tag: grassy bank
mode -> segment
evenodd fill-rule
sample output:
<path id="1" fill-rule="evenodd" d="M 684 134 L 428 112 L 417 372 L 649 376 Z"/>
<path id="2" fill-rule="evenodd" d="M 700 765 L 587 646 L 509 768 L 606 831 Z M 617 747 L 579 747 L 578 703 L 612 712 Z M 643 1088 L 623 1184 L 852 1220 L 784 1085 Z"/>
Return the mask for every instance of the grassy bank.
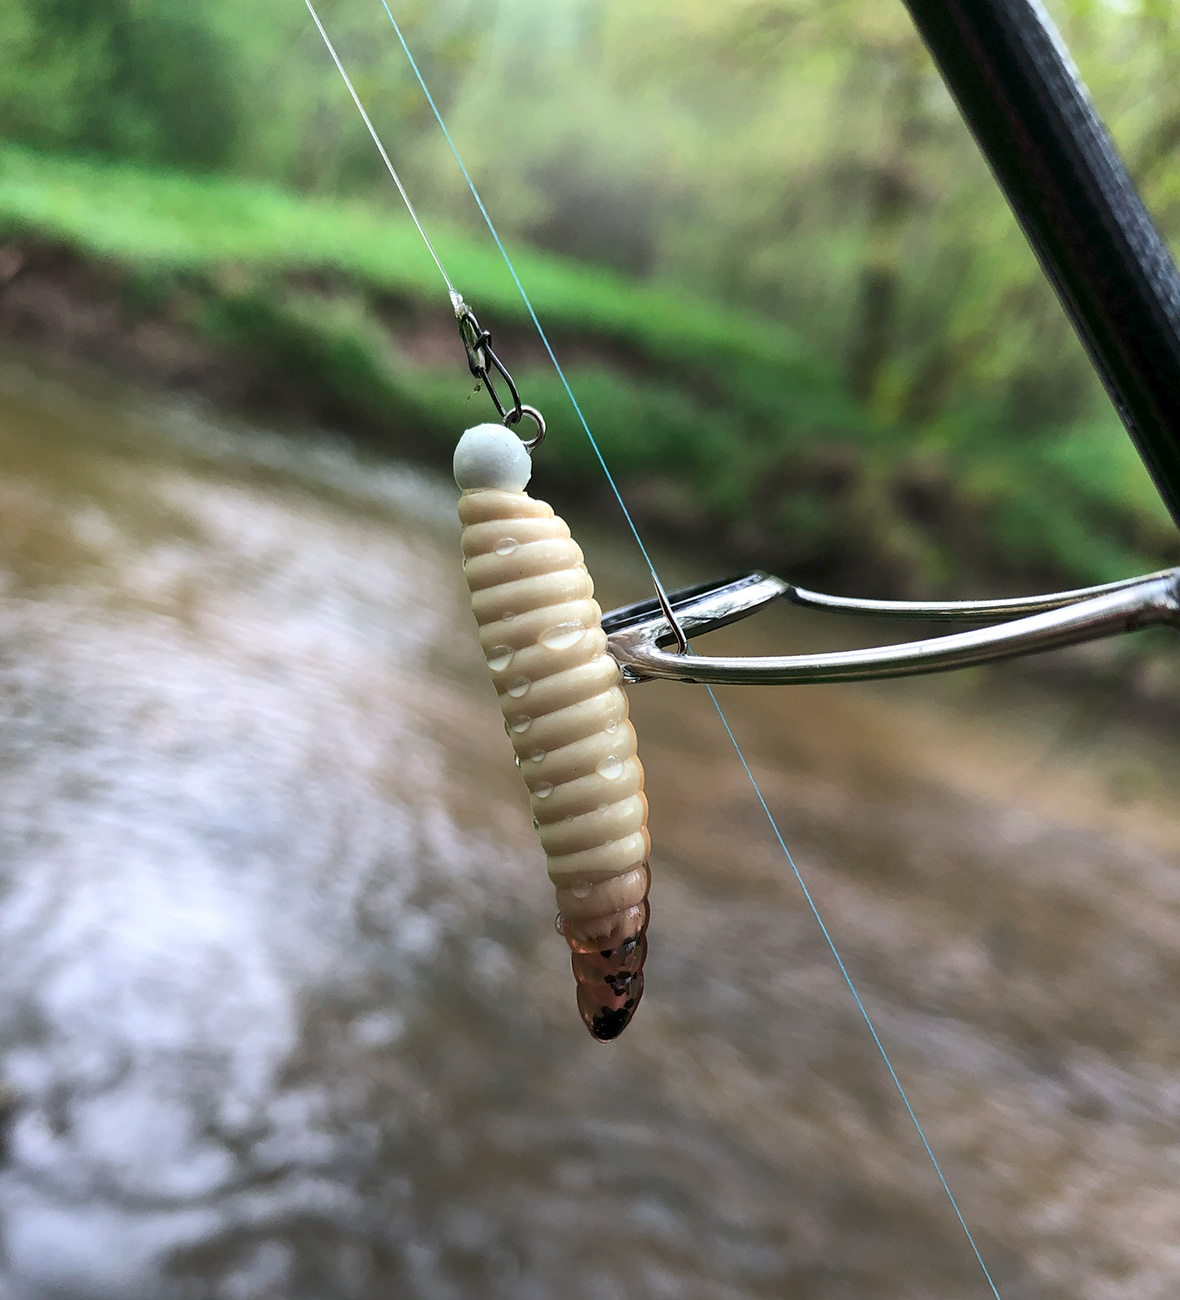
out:
<path id="1" fill-rule="evenodd" d="M 806 333 L 574 263 L 521 251 L 516 263 L 621 488 L 648 521 L 729 553 L 808 575 L 871 581 L 881 591 L 939 591 L 1011 581 L 1098 581 L 1170 558 L 1175 536 L 1116 420 L 1101 410 L 1084 426 L 1013 437 L 984 407 L 943 412 L 920 427 L 903 427 L 873 415 L 851 397 L 838 366 L 809 347 Z M 137 339 L 169 334 L 187 362 L 164 380 L 202 387 L 210 376 L 239 375 L 230 393 L 252 403 L 288 404 L 438 461 L 448 456 L 457 430 L 492 411 L 485 395 L 473 397 L 437 270 L 400 210 L 306 200 L 276 189 L 5 149 L 0 154 L 1 326 L 19 335 L 36 309 L 36 289 L 60 295 L 40 311 L 34 333 L 51 344 L 62 295 L 86 298 L 108 347 L 112 330 L 144 368 L 167 371 Z M 603 478 L 493 244 L 432 221 L 431 231 L 454 281 L 490 328 L 525 397 L 551 419 L 544 461 L 546 492 L 604 496 Z M 103 347 L 76 322 L 62 327 L 62 345 Z"/>

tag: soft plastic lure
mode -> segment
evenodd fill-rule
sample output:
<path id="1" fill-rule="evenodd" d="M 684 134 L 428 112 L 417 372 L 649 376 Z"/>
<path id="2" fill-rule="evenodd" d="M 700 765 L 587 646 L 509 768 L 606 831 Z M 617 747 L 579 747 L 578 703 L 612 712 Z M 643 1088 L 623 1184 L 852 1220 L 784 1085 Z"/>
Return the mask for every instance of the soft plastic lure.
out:
<path id="1" fill-rule="evenodd" d="M 557 890 L 558 928 L 570 945 L 579 1013 L 598 1041 L 614 1040 L 630 1021 L 642 995 L 650 876 L 643 776 L 618 665 L 608 653 L 591 579 L 567 525 L 549 505 L 525 494 L 532 461 L 524 443 L 504 425 L 486 424 L 465 431 L 454 456 L 465 571 L 482 645 L 547 858 L 548 873 Z"/>

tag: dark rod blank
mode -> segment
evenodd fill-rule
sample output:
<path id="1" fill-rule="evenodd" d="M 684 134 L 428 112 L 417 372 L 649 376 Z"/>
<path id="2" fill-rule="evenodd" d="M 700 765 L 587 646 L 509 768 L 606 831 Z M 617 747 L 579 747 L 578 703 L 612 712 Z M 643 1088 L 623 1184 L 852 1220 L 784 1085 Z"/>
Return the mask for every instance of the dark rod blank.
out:
<path id="1" fill-rule="evenodd" d="M 904 0 L 918 28 L 1083 343 L 1174 520 L 1180 525 L 1180 276 L 1054 29 L 1038 3 L 1027 0 Z"/>

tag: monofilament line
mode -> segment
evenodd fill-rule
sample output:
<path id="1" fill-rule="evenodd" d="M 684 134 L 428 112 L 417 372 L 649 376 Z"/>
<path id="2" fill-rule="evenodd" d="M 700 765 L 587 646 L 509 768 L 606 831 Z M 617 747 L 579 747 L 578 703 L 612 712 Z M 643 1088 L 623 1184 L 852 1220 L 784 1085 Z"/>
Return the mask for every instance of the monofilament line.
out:
<path id="1" fill-rule="evenodd" d="M 707 685 L 707 690 L 723 725 L 782 851 L 789 864 L 811 912 L 850 992 L 917 1133 L 977 1261 L 996 1300 L 1000 1300 L 999 1293 L 954 1195 L 877 1031 L 873 1021 L 824 921 L 816 903 L 787 845 L 757 781 L 745 757 L 712 687 Z"/>
<path id="2" fill-rule="evenodd" d="M 410 215 L 445 283 L 453 304 L 457 292 L 434 247 L 423 227 L 405 188 L 324 27 L 311 1 L 305 0 L 305 4 L 352 99 L 393 180 Z"/>
<path id="3" fill-rule="evenodd" d="M 710 687 L 710 697 L 765 815 L 852 996 L 954 1212 L 995 1300 L 1001 1299 L 994 1282 L 878 1032 L 807 885 L 786 844 L 771 811 L 728 720 Z M 503 243 L 454 142 L 386 0 L 380 0 L 424 94 L 510 274 L 624 516 L 632 534 L 658 588 L 664 590 L 653 563 L 619 489 Z M 305 0 L 310 10 L 312 0 Z"/>
<path id="4" fill-rule="evenodd" d="M 514 283 L 604 474 L 654 581 L 663 590 L 650 556 L 574 393 L 559 362 L 508 253 L 457 148 L 386 0 L 380 0 L 413 71 Z"/>
<path id="5" fill-rule="evenodd" d="M 999 1293 L 920 1122 L 865 1005 L 797 865 L 792 856 L 724 712 L 710 686 L 709 693 L 717 712 L 765 815 L 852 996 L 954 1212 L 995 1300 L 1000 1300 Z M 422 75 L 387 1 L 380 0 L 435 117 L 520 295 L 612 490 L 655 582 L 662 589 L 662 584 L 634 521 L 535 311 L 530 299 Z"/>

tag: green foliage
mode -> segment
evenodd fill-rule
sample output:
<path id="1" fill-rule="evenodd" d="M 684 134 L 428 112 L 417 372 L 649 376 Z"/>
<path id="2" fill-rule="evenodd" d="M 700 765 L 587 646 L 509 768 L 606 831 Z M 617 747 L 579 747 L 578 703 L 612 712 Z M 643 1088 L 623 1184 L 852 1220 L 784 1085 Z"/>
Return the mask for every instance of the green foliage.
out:
<path id="1" fill-rule="evenodd" d="M 1005 423 L 1001 409 L 983 403 L 913 424 L 880 414 L 850 393 L 841 370 L 815 344 L 772 322 L 682 293 L 534 252 L 517 260 L 614 472 L 641 512 L 671 526 L 798 571 L 868 569 L 884 589 L 943 589 L 1006 572 L 1081 581 L 1111 577 L 1169 554 L 1171 531 L 1129 445 L 1108 416 L 1028 434 Z M 0 151 L 0 238 L 51 240 L 122 271 L 124 303 L 141 314 L 162 313 L 312 394 L 322 414 L 378 432 L 393 444 L 445 460 L 457 426 L 486 414 L 485 397 L 472 398 L 457 345 L 429 365 L 414 359 L 414 322 L 439 314 L 438 274 L 404 214 L 354 202 L 302 199 L 280 189 L 8 150 Z M 502 267 L 481 242 L 441 225 L 435 231 L 449 266 L 496 328 L 527 397 L 547 412 L 554 432 L 545 449 L 548 480 L 584 496 L 603 480 L 551 367 L 535 351 L 526 314 Z"/>
<path id="2" fill-rule="evenodd" d="M 867 554 L 882 586 L 951 588 L 977 575 L 1107 577 L 1170 552 L 1172 533 L 1078 345 L 897 0 L 389 0 L 502 232 L 535 251 L 519 267 L 560 349 L 572 352 L 582 393 L 613 464 L 656 512 L 780 562 L 838 569 Z M 325 386 L 340 408 L 367 420 L 383 400 L 440 428 L 466 414 L 440 375 L 415 366 L 385 337 L 384 302 L 438 304 L 439 283 L 303 6 L 288 0 L 0 0 L 0 130 L 8 139 L 132 160 L 134 166 L 55 162 L 10 150 L 0 158 L 0 221 L 70 242 L 124 266 L 146 311 L 174 271 L 198 276 L 211 309 L 201 328 L 246 340 Z M 320 13 L 461 289 L 497 329 L 527 337 L 528 323 L 378 0 L 323 0 Z M 1180 232 L 1180 11 L 1168 0 L 1058 0 L 1050 5 L 1166 233 Z M 598 472 L 573 426 L 549 454 L 575 480 Z M 526 372 L 529 392 L 554 413 L 565 398 L 542 365 Z M 225 172 L 215 183 L 144 167 L 164 162 Z M 338 278 L 326 298 L 292 283 L 305 270 Z"/>
<path id="3" fill-rule="evenodd" d="M 0 131 L 6 137 L 46 146 L 89 149 L 141 159 L 209 167 L 226 163 L 244 110 L 236 95 L 231 52 L 215 30 L 187 5 L 136 0 L 0 0 L 0 46 L 5 52 L 5 77 L 0 83 Z"/>

